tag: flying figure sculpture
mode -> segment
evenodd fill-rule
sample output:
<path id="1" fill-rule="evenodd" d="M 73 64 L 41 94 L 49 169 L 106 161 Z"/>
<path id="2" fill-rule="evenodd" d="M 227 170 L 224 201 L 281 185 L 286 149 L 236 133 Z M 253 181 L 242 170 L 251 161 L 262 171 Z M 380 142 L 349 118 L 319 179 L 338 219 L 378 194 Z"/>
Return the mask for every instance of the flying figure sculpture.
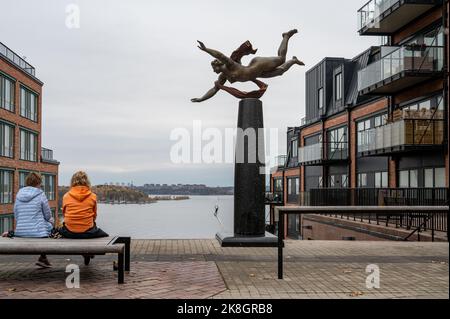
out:
<path id="1" fill-rule="evenodd" d="M 283 39 L 276 57 L 256 57 L 252 59 L 248 66 L 242 65 L 241 61 L 242 57 L 248 55 L 257 53 L 257 49 L 253 49 L 252 45 L 248 40 L 244 43 L 229 57 L 216 50 L 208 48 L 200 41 L 198 41 L 199 49 L 216 58 L 211 64 L 214 72 L 220 75 L 214 86 L 203 97 L 191 99 L 192 102 L 202 102 L 209 99 L 215 95 L 219 90 L 223 90 L 240 99 L 251 98 L 259 98 L 263 96 L 267 89 L 268 85 L 257 78 L 270 78 L 280 76 L 289 70 L 293 65 L 297 64 L 301 66 L 305 64 L 294 56 L 291 60 L 286 61 L 289 39 L 298 32 L 296 28 L 290 31 L 282 34 Z M 226 81 L 232 83 L 253 81 L 260 89 L 249 92 L 244 92 L 232 87 L 225 86 Z"/>

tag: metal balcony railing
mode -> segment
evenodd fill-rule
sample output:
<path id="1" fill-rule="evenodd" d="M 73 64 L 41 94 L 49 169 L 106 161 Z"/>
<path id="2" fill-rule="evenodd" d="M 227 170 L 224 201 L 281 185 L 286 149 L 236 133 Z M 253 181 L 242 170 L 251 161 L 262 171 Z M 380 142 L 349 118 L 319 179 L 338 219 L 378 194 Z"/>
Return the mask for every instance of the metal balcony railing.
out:
<path id="1" fill-rule="evenodd" d="M 326 143 L 320 142 L 321 143 L 314 144 L 299 148 L 299 163 L 301 164 L 319 161 L 330 161 L 343 160 L 348 159 L 348 142 L 330 142 Z M 324 151 L 326 148 L 326 152 Z"/>
<path id="2" fill-rule="evenodd" d="M 377 28 L 382 21 L 390 11 L 394 11 L 404 6 L 415 6 L 415 9 L 405 8 L 403 12 L 403 17 L 405 24 L 431 7 L 441 2 L 440 1 L 434 0 L 369 0 L 362 8 L 358 10 L 358 30 L 361 31 L 366 28 Z"/>
<path id="3" fill-rule="evenodd" d="M 285 155 L 281 155 L 276 157 L 275 158 L 274 166 L 271 169 L 271 171 L 272 173 L 278 171 L 278 170 L 283 168 L 286 166 L 287 156 Z"/>
<path id="4" fill-rule="evenodd" d="M 50 162 L 57 163 L 58 161 L 53 158 L 53 150 L 45 148 L 42 148 L 41 151 L 41 160 L 46 162 Z"/>
<path id="5" fill-rule="evenodd" d="M 406 71 L 421 73 L 439 72 L 443 70 L 444 62 L 444 48 L 440 46 L 404 46 L 400 47 L 382 46 L 382 58 L 363 69 L 358 72 L 358 90 L 361 91 Z"/>
<path id="6" fill-rule="evenodd" d="M 403 119 L 399 121 L 379 127 L 358 133 L 358 153 L 365 152 L 387 150 L 402 146 L 420 146 L 441 145 L 444 141 L 444 120 L 440 119 Z"/>
<path id="7" fill-rule="evenodd" d="M 318 144 L 314 144 L 302 147 L 299 148 L 299 163 L 304 163 L 316 161 L 319 161 L 323 159 L 323 143 L 316 143 Z"/>
<path id="8" fill-rule="evenodd" d="M 7 46 L 0 42 L 0 55 L 4 57 L 22 69 L 27 73 L 33 76 L 35 76 L 35 68 L 28 63 L 22 58 L 7 47 Z"/>

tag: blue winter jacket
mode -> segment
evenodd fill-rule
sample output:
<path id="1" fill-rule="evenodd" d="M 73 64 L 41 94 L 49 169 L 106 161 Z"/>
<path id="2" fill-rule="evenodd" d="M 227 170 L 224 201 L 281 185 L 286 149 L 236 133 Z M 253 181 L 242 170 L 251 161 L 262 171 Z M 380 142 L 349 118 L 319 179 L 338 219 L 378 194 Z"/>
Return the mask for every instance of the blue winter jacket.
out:
<path id="1" fill-rule="evenodd" d="M 40 238 L 47 237 L 50 235 L 54 222 L 47 198 L 41 189 L 33 187 L 24 187 L 17 192 L 16 201 L 14 207 L 14 215 L 16 224 L 15 231 L 15 236 L 21 237 Z"/>

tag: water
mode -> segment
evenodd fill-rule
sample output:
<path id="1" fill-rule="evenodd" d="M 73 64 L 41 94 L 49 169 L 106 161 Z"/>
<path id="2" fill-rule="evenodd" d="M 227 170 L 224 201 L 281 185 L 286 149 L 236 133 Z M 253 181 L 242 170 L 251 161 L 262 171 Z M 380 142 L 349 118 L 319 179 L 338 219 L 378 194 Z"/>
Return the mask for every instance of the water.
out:
<path id="1" fill-rule="evenodd" d="M 136 204 L 122 205 L 98 204 L 98 210 L 97 225 L 103 229 L 111 235 L 130 236 L 135 239 L 208 239 L 215 238 L 216 232 L 232 232 L 233 228 L 233 196 L 191 196 L 189 200 L 175 201 L 162 201 L 152 204 L 140 205 Z M 214 211 L 215 205 L 219 205 L 219 211 L 218 215 L 223 225 L 223 227 L 214 216 Z"/>

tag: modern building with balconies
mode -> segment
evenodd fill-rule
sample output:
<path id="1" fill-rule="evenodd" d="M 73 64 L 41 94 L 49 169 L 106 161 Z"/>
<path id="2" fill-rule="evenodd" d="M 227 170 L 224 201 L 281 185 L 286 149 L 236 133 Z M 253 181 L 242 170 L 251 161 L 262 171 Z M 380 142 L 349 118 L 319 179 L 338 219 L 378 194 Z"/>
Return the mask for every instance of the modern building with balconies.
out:
<path id="1" fill-rule="evenodd" d="M 50 206 L 56 220 L 58 220 L 58 194 L 57 190 L 59 162 L 53 158 L 53 151 L 42 147 L 42 88 L 43 84 L 36 76 L 35 68 L 6 46 L 0 42 L 0 232 L 11 230 L 14 226 L 13 209 L 15 197 L 19 189 L 25 186 L 25 179 L 29 172 L 40 172 L 43 177 L 42 187 L 49 201 Z"/>
<path id="2" fill-rule="evenodd" d="M 361 35 L 383 36 L 384 45 L 372 47 L 352 59 L 340 58 L 325 58 L 306 73 L 305 116 L 293 135 L 288 135 L 288 141 L 295 140 L 299 150 L 295 152 L 299 168 L 299 185 L 293 184 L 298 188 L 297 205 L 385 205 L 390 204 L 437 205 L 448 204 L 449 170 L 449 149 L 448 145 L 449 127 L 449 43 L 448 0 L 371 0 L 358 11 L 358 30 Z M 286 220 L 288 233 L 305 238 L 317 239 L 312 232 L 303 229 L 303 220 Z M 329 226 L 331 232 L 346 232 L 335 225 L 335 220 L 321 217 L 321 222 Z M 283 189 L 285 198 L 292 192 L 287 185 Z M 280 174 L 280 167 L 272 171 L 272 179 Z M 424 224 L 424 221 L 410 219 L 408 223 Z M 391 222 L 386 220 L 386 232 Z M 403 227 L 401 222 L 393 227 Z M 369 230 L 358 224 L 359 229 Z"/>

